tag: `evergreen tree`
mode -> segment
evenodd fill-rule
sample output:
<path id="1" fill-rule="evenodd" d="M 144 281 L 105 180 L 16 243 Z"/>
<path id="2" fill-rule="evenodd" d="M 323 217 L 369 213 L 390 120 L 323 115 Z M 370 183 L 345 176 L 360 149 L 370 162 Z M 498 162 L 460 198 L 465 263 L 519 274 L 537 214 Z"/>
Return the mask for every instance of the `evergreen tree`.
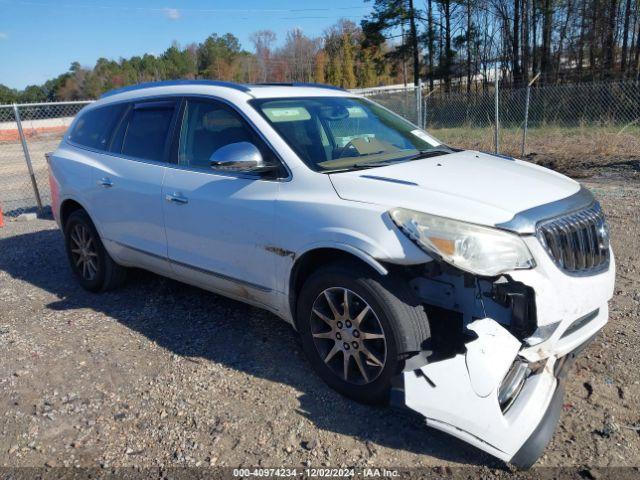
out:
<path id="1" fill-rule="evenodd" d="M 356 85 L 356 81 L 354 67 L 353 49 L 349 35 L 345 33 L 342 36 L 342 69 L 341 67 L 342 73 L 340 85 L 344 88 L 354 88 Z"/>
<path id="2" fill-rule="evenodd" d="M 318 83 L 325 83 L 325 78 L 326 56 L 324 50 L 319 50 L 315 57 L 315 66 L 314 81 Z"/>

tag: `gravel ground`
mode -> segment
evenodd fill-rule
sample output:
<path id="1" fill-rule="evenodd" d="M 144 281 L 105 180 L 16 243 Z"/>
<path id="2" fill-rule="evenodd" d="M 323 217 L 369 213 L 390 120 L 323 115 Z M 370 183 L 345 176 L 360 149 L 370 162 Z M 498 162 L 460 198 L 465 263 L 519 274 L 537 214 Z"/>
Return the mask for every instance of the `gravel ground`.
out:
<path id="1" fill-rule="evenodd" d="M 336 466 L 414 467 L 475 465 L 502 470 L 503 464 L 464 443 L 427 427 L 411 413 L 359 405 L 334 393 L 312 373 L 293 330 L 269 313 L 144 272 L 134 271 L 123 288 L 100 296 L 84 292 L 72 278 L 63 252 L 62 236 L 51 219 L 29 222 L 7 222 L 0 235 L 0 466 L 71 466 L 94 467 L 147 466 L 263 466 L 267 467 Z M 586 182 L 601 200 L 610 220 L 618 267 L 616 293 L 611 305 L 611 321 L 578 360 L 568 381 L 564 410 L 556 435 L 537 465 L 598 468 L 602 466 L 640 466 L 640 359 L 638 355 L 640 295 L 640 182 L 610 175 Z"/>

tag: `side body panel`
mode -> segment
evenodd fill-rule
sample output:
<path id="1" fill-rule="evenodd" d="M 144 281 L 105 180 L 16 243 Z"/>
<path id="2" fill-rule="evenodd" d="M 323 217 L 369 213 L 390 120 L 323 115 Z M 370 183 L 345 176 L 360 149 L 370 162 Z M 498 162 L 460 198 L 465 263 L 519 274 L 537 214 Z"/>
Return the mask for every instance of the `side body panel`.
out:
<path id="1" fill-rule="evenodd" d="M 121 263 L 150 269 L 159 273 L 163 273 L 168 271 L 166 238 L 162 213 L 161 188 L 166 168 L 162 163 L 140 161 L 104 154 L 97 154 L 94 158 L 92 173 L 92 184 L 88 197 L 89 201 L 88 208 L 101 228 L 101 234 L 110 253 Z"/>
<path id="2" fill-rule="evenodd" d="M 162 190 L 162 206 L 164 213 L 169 256 L 175 276 L 190 283 L 227 294 L 234 297 L 273 308 L 278 302 L 272 298 L 277 287 L 274 271 L 274 255 L 268 247 L 273 243 L 275 201 L 278 190 L 278 182 L 178 168 L 168 167 Z M 170 200 L 177 196 L 184 199 L 185 203 Z"/>
<path id="3" fill-rule="evenodd" d="M 342 200 L 336 194 L 327 175 L 317 173 L 297 176 L 294 171 L 293 181 L 279 184 L 279 194 L 275 207 L 274 222 L 276 226 L 273 244 L 281 254 L 275 256 L 275 272 L 277 280 L 277 290 L 284 293 L 284 297 L 288 299 L 290 278 L 296 261 L 306 253 L 316 249 L 327 248 L 342 250 L 359 258 L 383 275 L 387 273 L 385 263 L 412 265 L 429 262 L 431 258 L 414 244 L 395 227 L 385 208 L 377 205 Z M 292 322 L 293 312 L 289 312 L 289 304 L 285 301 L 283 317 Z"/>

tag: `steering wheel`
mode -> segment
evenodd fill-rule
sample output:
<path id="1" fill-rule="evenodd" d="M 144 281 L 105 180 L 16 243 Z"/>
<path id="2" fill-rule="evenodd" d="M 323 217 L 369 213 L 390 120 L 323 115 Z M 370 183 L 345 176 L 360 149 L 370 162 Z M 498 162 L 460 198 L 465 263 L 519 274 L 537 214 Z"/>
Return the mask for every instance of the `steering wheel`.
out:
<path id="1" fill-rule="evenodd" d="M 344 158 L 346 152 L 355 150 L 357 154 L 357 148 L 353 143 L 354 140 L 360 139 L 364 139 L 367 137 L 363 136 L 358 136 L 360 137 L 355 137 L 350 140 L 345 146 L 341 148 L 338 158 Z"/>

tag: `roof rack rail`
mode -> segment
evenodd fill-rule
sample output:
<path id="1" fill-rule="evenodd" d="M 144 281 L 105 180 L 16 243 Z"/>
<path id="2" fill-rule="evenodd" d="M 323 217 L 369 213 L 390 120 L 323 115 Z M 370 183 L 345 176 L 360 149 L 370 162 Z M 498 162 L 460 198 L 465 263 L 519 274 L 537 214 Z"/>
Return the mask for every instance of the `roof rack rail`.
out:
<path id="1" fill-rule="evenodd" d="M 327 89 L 343 91 L 348 91 L 341 87 L 321 83 L 305 82 L 260 82 L 252 85 L 261 86 L 282 86 L 305 87 L 322 88 Z"/>
<path id="2" fill-rule="evenodd" d="M 247 86 L 231 82 L 208 80 L 170 80 L 166 81 L 148 82 L 127 86 L 109 91 L 102 94 L 100 98 L 105 98 L 114 95 L 131 91 L 154 87 L 160 87 L 182 85 L 194 85 L 217 86 L 230 88 L 245 92 L 251 90 Z"/>

